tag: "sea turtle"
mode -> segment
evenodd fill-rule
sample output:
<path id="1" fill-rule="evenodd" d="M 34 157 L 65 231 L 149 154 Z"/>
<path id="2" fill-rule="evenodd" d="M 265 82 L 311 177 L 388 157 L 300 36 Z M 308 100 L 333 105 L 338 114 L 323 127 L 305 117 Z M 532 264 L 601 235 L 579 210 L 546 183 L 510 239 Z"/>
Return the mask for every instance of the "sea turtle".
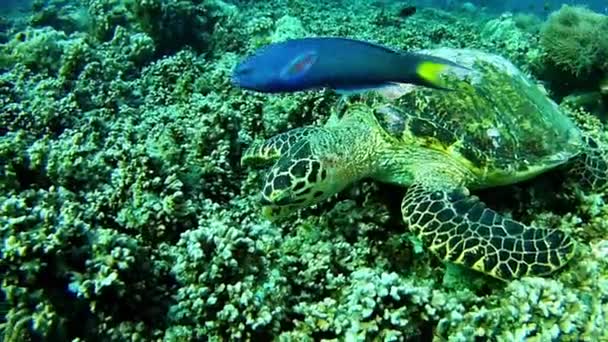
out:
<path id="1" fill-rule="evenodd" d="M 253 144 L 243 155 L 242 163 L 246 165 L 272 164 L 266 176 L 260 202 L 269 211 L 290 211 L 319 202 L 335 194 L 357 180 L 368 178 L 409 187 L 401 205 L 403 219 L 410 230 L 417 234 L 425 246 L 443 260 L 463 265 L 504 280 L 525 276 L 547 275 L 565 265 L 575 251 L 575 239 L 560 230 L 533 227 L 502 216 L 485 205 L 468 191 L 523 181 L 568 162 L 573 166 L 570 171 L 583 185 L 596 189 L 604 188 L 608 182 L 607 155 L 590 135 L 578 128 L 572 120 L 528 78 L 511 63 L 500 56 L 475 50 L 442 48 L 420 52 L 449 59 L 471 70 L 462 76 L 448 73 L 442 76 L 451 90 L 447 91 L 416 87 L 404 87 L 398 98 L 389 100 L 372 93 L 347 103 L 341 112 L 332 114 L 326 125 L 297 128 Z"/>

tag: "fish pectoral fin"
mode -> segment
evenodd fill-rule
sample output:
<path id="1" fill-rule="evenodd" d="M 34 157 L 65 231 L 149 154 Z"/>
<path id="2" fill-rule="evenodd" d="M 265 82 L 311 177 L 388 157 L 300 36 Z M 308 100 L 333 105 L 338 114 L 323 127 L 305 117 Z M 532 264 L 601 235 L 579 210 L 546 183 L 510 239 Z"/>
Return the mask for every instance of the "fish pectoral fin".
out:
<path id="1" fill-rule="evenodd" d="M 337 93 L 343 95 L 350 95 L 359 94 L 371 91 L 378 91 L 388 87 L 392 86 L 396 83 L 382 83 L 380 84 L 359 85 L 353 86 L 342 86 L 332 89 Z"/>
<path id="2" fill-rule="evenodd" d="M 412 91 L 419 86 L 415 86 L 417 85 L 406 83 L 392 83 L 378 89 L 377 91 L 381 96 L 390 101 L 395 100 Z"/>
<path id="3" fill-rule="evenodd" d="M 281 70 L 280 75 L 281 79 L 291 79 L 300 77 L 306 74 L 315 63 L 318 59 L 318 53 L 315 51 L 307 51 L 297 56 Z"/>
<path id="4" fill-rule="evenodd" d="M 389 83 L 384 83 L 377 85 L 369 85 L 354 87 L 343 87 L 334 89 L 338 94 L 347 96 L 360 94 L 362 93 L 374 91 L 376 92 L 386 99 L 391 101 L 396 99 L 408 93 L 417 87 L 416 85 L 407 83 L 395 83 L 391 82 Z"/>

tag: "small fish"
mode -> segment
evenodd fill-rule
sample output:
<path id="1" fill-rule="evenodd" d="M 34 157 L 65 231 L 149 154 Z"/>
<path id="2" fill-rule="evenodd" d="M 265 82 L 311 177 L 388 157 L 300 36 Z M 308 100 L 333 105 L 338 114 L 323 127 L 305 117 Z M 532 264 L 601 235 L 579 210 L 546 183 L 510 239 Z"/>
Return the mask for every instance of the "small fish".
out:
<path id="1" fill-rule="evenodd" d="M 417 12 L 417 10 L 416 6 L 403 6 L 399 11 L 399 16 L 403 18 L 405 18 L 409 17 L 413 15 Z"/>
<path id="2" fill-rule="evenodd" d="M 599 85 L 600 91 L 601 94 L 605 94 L 608 95 L 608 75 L 607 75 L 600 81 Z"/>
<path id="3" fill-rule="evenodd" d="M 331 37 L 298 39 L 272 44 L 262 48 L 236 66 L 232 78 L 233 84 L 242 88 L 267 93 L 293 92 L 321 88 L 330 88 L 342 94 L 360 93 L 370 90 L 380 90 L 404 84 L 411 84 L 440 89 L 447 89 L 439 76 L 450 67 L 469 69 L 442 58 L 416 53 L 396 51 L 384 46 L 359 40 Z"/>

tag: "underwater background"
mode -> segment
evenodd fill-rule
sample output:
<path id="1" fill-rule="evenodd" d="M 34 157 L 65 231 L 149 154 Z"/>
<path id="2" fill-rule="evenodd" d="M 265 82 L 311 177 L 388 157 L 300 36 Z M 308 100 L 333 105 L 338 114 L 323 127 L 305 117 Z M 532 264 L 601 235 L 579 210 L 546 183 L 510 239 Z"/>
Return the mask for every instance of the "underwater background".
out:
<path id="1" fill-rule="evenodd" d="M 303 125 L 324 124 L 341 97 L 329 90 L 282 94 L 261 94 L 236 88 L 230 83 L 233 68 L 245 56 L 266 44 L 310 36 L 335 36 L 361 39 L 408 51 L 436 47 L 474 48 L 504 56 L 543 87 L 548 95 L 583 126 L 598 133 L 602 145 L 608 144 L 604 125 L 608 98 L 608 20 L 605 1 L 565 2 L 551 1 L 245 0 L 57 0 L 24 2 L 2 0 L 0 18 L 0 269 L 0 341 L 222 341 L 243 340 L 454 341 L 608 341 L 608 194 L 584 191 L 558 168 L 523 183 L 475 192 L 482 200 L 505 216 L 570 233 L 580 243 L 576 257 L 560 271 L 547 277 L 529 277 L 507 282 L 445 264 L 421 247 L 402 221 L 398 205 L 407 189 L 365 180 L 312 208 L 304 209 L 284 221 L 272 222 L 262 217 L 258 197 L 264 173 L 241 166 L 241 154 L 253 142 Z"/>

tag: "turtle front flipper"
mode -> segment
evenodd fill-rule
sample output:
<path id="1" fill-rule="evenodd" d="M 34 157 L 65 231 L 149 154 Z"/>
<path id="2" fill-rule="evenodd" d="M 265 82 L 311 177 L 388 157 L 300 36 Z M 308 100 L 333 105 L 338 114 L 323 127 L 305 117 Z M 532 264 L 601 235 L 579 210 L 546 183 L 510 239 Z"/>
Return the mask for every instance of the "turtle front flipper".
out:
<path id="1" fill-rule="evenodd" d="M 262 167 L 271 165 L 280 157 L 285 154 L 298 142 L 305 139 L 319 129 L 318 127 L 309 126 L 307 127 L 297 128 L 277 135 L 265 140 L 256 140 L 245 152 L 241 158 L 241 164 L 247 166 Z"/>
<path id="2" fill-rule="evenodd" d="M 475 196 L 469 196 L 467 188 L 452 186 L 431 186 L 426 178 L 424 182 L 417 182 L 410 187 L 402 203 L 402 212 L 405 223 L 417 234 L 428 248 L 441 259 L 468 267 L 503 280 L 508 280 L 525 276 L 535 276 L 546 275 L 564 266 L 574 253 L 575 244 L 572 238 L 559 230 L 550 230 L 527 226 L 514 220 L 505 218 L 493 210 L 488 208 Z"/>
<path id="3" fill-rule="evenodd" d="M 608 187 L 608 149 L 597 140 L 589 135 L 584 135 L 583 139 L 586 145 L 583 150 L 583 153 L 576 157 L 570 170 L 570 175 L 572 175 L 576 182 L 586 189 L 597 191 L 602 191 Z"/>

